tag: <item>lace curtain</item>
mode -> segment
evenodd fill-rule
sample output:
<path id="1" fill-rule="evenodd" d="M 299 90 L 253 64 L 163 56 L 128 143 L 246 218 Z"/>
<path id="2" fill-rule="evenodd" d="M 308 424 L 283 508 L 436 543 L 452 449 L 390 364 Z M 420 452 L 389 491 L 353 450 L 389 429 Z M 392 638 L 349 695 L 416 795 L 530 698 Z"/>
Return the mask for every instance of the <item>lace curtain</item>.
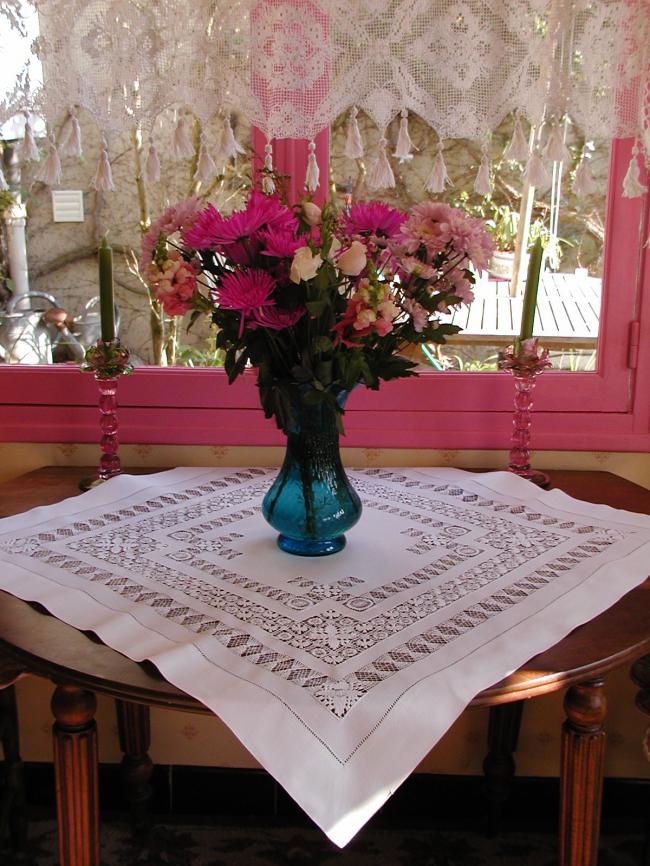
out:
<path id="1" fill-rule="evenodd" d="M 205 121 L 220 112 L 227 132 L 229 112 L 241 111 L 271 139 L 278 137 L 312 138 L 344 111 L 351 112 L 347 149 L 360 155 L 355 116 L 358 108 L 366 112 L 382 132 L 398 113 L 402 119 L 395 155 L 409 158 L 408 114 L 416 113 L 436 130 L 440 139 L 467 137 L 485 144 L 491 131 L 512 111 L 538 129 L 538 155 L 562 155 L 562 127 L 575 122 L 588 139 L 634 136 L 645 153 L 650 152 L 650 0 L 314 0 L 171 0 L 3 0 L 0 10 L 20 28 L 21 9 L 32 4 L 38 11 L 41 32 L 32 49 L 43 63 L 44 87 L 32 93 L 26 73 L 17 70 L 17 87 L 0 106 L 0 122 L 19 111 L 39 112 L 54 130 L 66 113 L 82 107 L 93 115 L 110 148 L 111 136 L 138 126 L 147 134 L 163 110 L 174 109 Z M 638 194 L 641 186 L 635 152 L 635 168 L 628 192 Z M 521 126 L 514 127 L 520 139 L 514 155 L 523 160 Z M 183 129 L 178 132 L 177 151 L 183 151 Z M 63 126 L 69 143 L 73 128 Z"/>

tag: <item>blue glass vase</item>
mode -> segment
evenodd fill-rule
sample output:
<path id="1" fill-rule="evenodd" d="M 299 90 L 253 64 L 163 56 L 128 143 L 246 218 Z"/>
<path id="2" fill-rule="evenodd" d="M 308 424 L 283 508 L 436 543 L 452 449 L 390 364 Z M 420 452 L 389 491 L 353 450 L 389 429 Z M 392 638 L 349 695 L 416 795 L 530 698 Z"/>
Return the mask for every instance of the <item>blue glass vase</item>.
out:
<path id="1" fill-rule="evenodd" d="M 341 462 L 336 412 L 330 404 L 324 402 L 310 406 L 300 404 L 294 407 L 295 424 L 287 436 L 286 454 L 278 476 L 263 500 L 262 511 L 267 522 L 280 533 L 277 542 L 279 547 L 286 552 L 302 556 L 323 556 L 339 552 L 346 544 L 344 532 L 356 524 L 360 517 L 362 509 L 361 501 L 346 475 Z M 343 408 L 349 392 L 345 391 L 336 394 L 339 405 Z"/>

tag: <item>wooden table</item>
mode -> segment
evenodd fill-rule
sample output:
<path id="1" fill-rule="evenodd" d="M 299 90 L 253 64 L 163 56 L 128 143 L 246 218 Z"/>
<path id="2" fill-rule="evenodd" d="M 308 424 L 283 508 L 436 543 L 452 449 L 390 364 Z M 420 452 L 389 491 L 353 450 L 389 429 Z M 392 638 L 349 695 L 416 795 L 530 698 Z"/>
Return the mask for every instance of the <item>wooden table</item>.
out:
<path id="1" fill-rule="evenodd" d="M 8 686 L 27 673 L 50 678 L 57 686 L 51 703 L 55 719 L 54 748 L 61 866 L 99 866 L 99 811 L 97 777 L 97 735 L 95 721 L 95 691 L 118 699 L 121 739 L 136 791 L 148 780 L 148 705 L 195 712 L 209 712 L 205 707 L 164 680 L 151 665 L 140 665 L 29 604 L 1 592 L 0 597 L 0 686 Z M 574 631 L 554 647 L 530 660 L 512 675 L 477 695 L 470 706 L 495 708 L 490 725 L 490 750 L 486 763 L 494 762 L 505 777 L 516 739 L 520 701 L 565 688 L 566 692 L 562 743 L 559 866 L 594 866 L 597 862 L 605 741 L 603 722 L 605 716 L 604 677 L 609 671 L 637 660 L 650 649 L 650 579 L 597 618 Z M 0 485 L 0 513 L 5 516 L 77 494 L 77 481 L 89 472 L 83 468 L 45 468 Z M 597 472 L 551 471 L 552 483 L 576 498 L 650 514 L 650 491 L 611 474 Z M 650 688 L 650 682 L 640 682 L 637 665 L 637 680 L 642 688 Z"/>

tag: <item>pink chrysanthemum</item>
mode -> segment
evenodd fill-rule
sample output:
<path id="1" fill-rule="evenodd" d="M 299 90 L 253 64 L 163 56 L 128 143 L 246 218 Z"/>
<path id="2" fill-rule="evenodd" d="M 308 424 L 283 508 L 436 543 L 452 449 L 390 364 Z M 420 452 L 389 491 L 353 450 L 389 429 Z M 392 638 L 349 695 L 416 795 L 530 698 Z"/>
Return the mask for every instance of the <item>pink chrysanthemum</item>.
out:
<path id="1" fill-rule="evenodd" d="M 297 249 L 305 244 L 304 237 L 296 238 L 293 232 L 279 231 L 272 228 L 266 231 L 260 232 L 261 248 L 261 254 L 267 256 L 283 259 L 292 259 Z"/>
<path id="2" fill-rule="evenodd" d="M 167 208 L 160 218 L 153 223 L 143 235 L 141 241 L 141 255 L 139 263 L 141 274 L 146 273 L 161 235 L 166 239 L 179 230 L 187 230 L 192 224 L 197 215 L 198 201 L 195 197 L 191 197 L 171 207 Z"/>
<path id="3" fill-rule="evenodd" d="M 380 242 L 393 239 L 399 237 L 401 225 L 407 217 L 404 213 L 381 202 L 375 201 L 362 201 L 353 205 L 344 217 L 344 223 L 347 233 L 352 237 L 359 236 L 368 237 Z"/>
<path id="4" fill-rule="evenodd" d="M 196 249 L 209 249 L 221 252 L 236 264 L 248 266 L 255 264 L 255 260 L 262 247 L 260 233 L 264 230 L 272 229 L 279 232 L 296 233 L 297 222 L 292 212 L 274 196 L 267 196 L 258 191 L 253 191 L 245 208 L 225 218 L 211 205 L 199 214 L 192 228 L 183 235 L 184 243 Z"/>
<path id="5" fill-rule="evenodd" d="M 410 253 L 415 253 L 421 246 L 425 247 L 430 259 L 448 248 L 454 253 L 467 257 L 477 269 L 485 269 L 493 250 L 493 241 L 480 220 L 470 216 L 460 209 L 438 202 L 425 202 L 413 207 L 408 219 L 401 225 L 402 238 L 405 250 Z"/>
<path id="6" fill-rule="evenodd" d="M 252 315 L 253 319 L 248 324 L 249 328 L 263 327 L 273 330 L 283 330 L 296 324 L 303 316 L 306 312 L 306 308 L 298 308 L 291 310 L 285 309 L 281 309 L 271 306 L 266 306 L 254 310 Z"/>
<path id="7" fill-rule="evenodd" d="M 241 338 L 248 319 L 256 320 L 255 313 L 275 305 L 275 300 L 271 297 L 277 285 L 274 278 L 266 272 L 258 269 L 253 269 L 245 271 L 238 271 L 228 274 L 221 279 L 217 288 L 212 293 L 213 300 L 222 308 L 240 312 L 241 316 L 239 334 Z"/>

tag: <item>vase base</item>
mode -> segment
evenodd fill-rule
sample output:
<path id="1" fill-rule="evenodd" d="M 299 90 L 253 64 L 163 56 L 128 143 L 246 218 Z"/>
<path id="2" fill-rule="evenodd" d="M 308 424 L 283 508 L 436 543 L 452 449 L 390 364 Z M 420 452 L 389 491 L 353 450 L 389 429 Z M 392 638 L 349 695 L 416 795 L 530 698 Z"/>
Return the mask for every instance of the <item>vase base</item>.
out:
<path id="1" fill-rule="evenodd" d="M 331 539 L 321 540 L 295 539 L 280 533 L 277 540 L 277 543 L 281 550 L 294 555 L 303 556 L 324 556 L 339 552 L 345 547 L 346 539 L 343 534 Z"/>

